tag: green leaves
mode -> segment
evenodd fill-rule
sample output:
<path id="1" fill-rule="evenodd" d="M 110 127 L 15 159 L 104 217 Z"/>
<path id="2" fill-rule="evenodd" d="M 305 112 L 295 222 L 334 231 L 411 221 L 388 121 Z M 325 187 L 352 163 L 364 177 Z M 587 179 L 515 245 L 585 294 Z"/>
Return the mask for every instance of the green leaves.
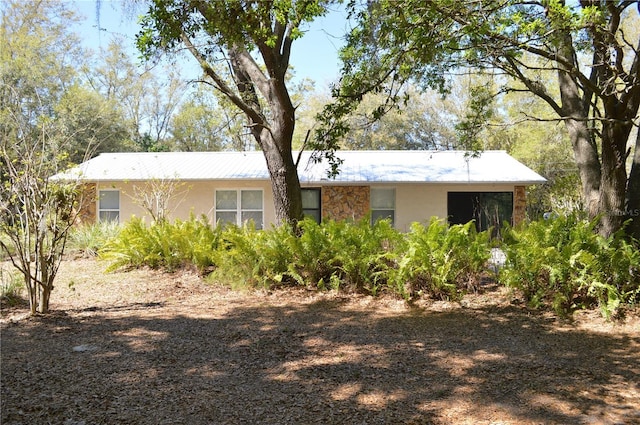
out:
<path id="1" fill-rule="evenodd" d="M 458 300 L 465 291 L 476 287 L 490 255 L 487 231 L 477 234 L 473 223 L 450 228 L 434 219 L 427 228 L 416 223 L 409 234 L 404 234 L 393 229 L 388 221 L 381 220 L 371 225 L 367 218 L 356 223 L 330 220 L 320 225 L 308 218 L 300 223 L 299 236 L 287 225 L 261 231 L 250 225 L 242 227 L 232 226 L 213 229 L 203 219 L 197 220 L 193 218 L 185 222 L 157 222 L 147 226 L 139 219 L 132 220 L 100 251 L 100 255 L 111 262 L 109 270 L 125 267 L 141 267 L 162 268 L 170 271 L 195 265 L 201 273 L 211 273 L 209 279 L 235 287 L 264 287 L 295 285 L 325 288 L 376 295 L 382 292 L 392 292 L 407 298 L 426 296 Z"/>
<path id="2" fill-rule="evenodd" d="M 598 305 L 605 316 L 609 317 L 616 313 L 623 304 L 632 304 L 640 301 L 640 252 L 635 244 L 625 239 L 623 229 L 608 239 L 600 236 L 595 232 L 598 220 L 587 221 L 579 219 L 576 215 L 556 217 L 551 220 L 533 222 L 521 228 L 508 230 L 505 234 L 506 267 L 501 271 L 500 278 L 505 285 L 520 289 L 531 307 L 551 306 L 558 314 L 568 314 L 577 309 Z"/>
<path id="3" fill-rule="evenodd" d="M 463 225 L 448 226 L 443 222 L 433 218 L 427 227 L 417 223 L 413 224 L 411 230 L 406 236 L 408 244 L 407 252 L 399 262 L 399 266 L 393 275 L 394 286 L 399 289 L 408 298 L 430 295 L 442 299 L 459 300 L 467 289 L 476 289 L 490 257 L 489 232 L 476 233 L 474 221 Z"/>

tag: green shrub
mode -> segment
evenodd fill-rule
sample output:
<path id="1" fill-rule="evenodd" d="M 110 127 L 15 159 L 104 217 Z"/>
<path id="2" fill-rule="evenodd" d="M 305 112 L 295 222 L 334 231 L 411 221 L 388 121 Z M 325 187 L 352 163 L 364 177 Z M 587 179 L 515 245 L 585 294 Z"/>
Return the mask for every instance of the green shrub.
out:
<path id="1" fill-rule="evenodd" d="M 79 253 L 85 257 L 95 257 L 102 248 L 106 245 L 107 241 L 117 236 L 121 228 L 119 224 L 114 222 L 99 222 L 94 224 L 85 224 L 73 227 L 70 232 L 67 246 L 69 251 L 74 251 Z"/>
<path id="2" fill-rule="evenodd" d="M 616 312 L 622 303 L 638 302 L 640 275 L 640 256 L 637 246 L 626 240 L 622 230 L 606 240 L 595 232 L 597 220 L 589 221 L 570 215 L 548 220 L 532 222 L 518 229 L 508 229 L 505 233 L 505 245 L 506 263 L 499 278 L 508 286 L 521 290 L 526 301 L 533 308 L 549 306 L 559 314 L 566 315 L 577 309 L 599 305 L 605 316 L 609 317 Z"/>
<path id="3" fill-rule="evenodd" d="M 299 223 L 300 231 L 299 237 L 291 239 L 289 248 L 293 255 L 292 262 L 288 268 L 288 274 L 298 285 L 305 286 L 311 285 L 323 288 L 329 285 L 334 285 L 336 290 L 339 285 L 334 253 L 332 246 L 333 235 L 331 235 L 326 224 L 318 224 L 313 219 L 307 218 Z"/>
<path id="4" fill-rule="evenodd" d="M 205 217 L 198 219 L 192 216 L 188 221 L 176 220 L 172 222 L 164 220 L 154 222 L 148 226 L 139 218 L 134 218 L 124 225 L 117 237 L 111 239 L 100 252 L 101 257 L 111 262 L 108 270 L 130 267 L 135 268 L 146 266 L 154 269 L 162 268 L 168 271 L 174 271 L 185 266 L 194 265 L 202 274 L 215 266 L 215 260 L 221 231 L 211 227 Z"/>
<path id="5" fill-rule="evenodd" d="M 241 227 L 232 225 L 226 226 L 220 237 L 221 242 L 216 255 L 216 269 L 211 278 L 217 281 L 228 284 L 233 287 L 268 287 L 274 284 L 283 284 L 288 282 L 288 270 L 293 260 L 291 246 L 292 241 L 295 237 L 291 227 L 287 226 L 275 227 L 268 231 L 256 230 L 254 224 L 250 223 Z"/>
<path id="6" fill-rule="evenodd" d="M 371 226 L 369 217 L 354 223 L 343 221 L 329 221 L 325 225 L 330 241 L 329 249 L 333 257 L 332 263 L 341 283 L 346 289 L 375 295 L 388 284 L 389 270 L 393 268 L 397 262 L 396 253 L 401 252 L 404 241 L 401 234 L 393 228 L 388 220 L 379 220 Z"/>
<path id="7" fill-rule="evenodd" d="M 329 220 L 319 224 L 309 218 L 300 223 L 301 235 L 291 241 L 294 260 L 288 274 L 300 285 L 314 285 L 320 288 L 327 287 L 367 293 L 374 295 L 386 286 L 388 268 L 394 263 L 395 249 L 403 240 L 401 234 L 393 229 L 389 221 L 381 220 L 371 226 L 369 217 L 356 222 Z"/>
<path id="8" fill-rule="evenodd" d="M 223 243 L 218 254 L 218 266 L 212 278 L 229 284 L 268 287 L 272 285 L 312 285 L 321 288 L 328 287 L 376 294 L 386 283 L 386 268 L 391 264 L 392 248 L 403 240 L 400 235 L 387 221 L 381 221 L 372 226 L 367 219 L 354 223 L 330 221 L 319 225 L 309 218 L 299 223 L 299 236 L 288 226 L 275 227 L 266 231 L 257 231 L 251 226 L 240 227 L 229 226 L 222 235 Z"/>
<path id="9" fill-rule="evenodd" d="M 393 284 L 397 291 L 408 298 L 423 295 L 428 295 L 441 299 L 459 300 L 467 289 L 475 289 L 491 255 L 489 239 L 489 232 L 476 232 L 474 222 L 463 225 L 448 226 L 434 217 L 427 227 L 419 223 L 414 223 L 407 235 L 407 251 L 401 258 L 397 270 L 393 273 Z"/>

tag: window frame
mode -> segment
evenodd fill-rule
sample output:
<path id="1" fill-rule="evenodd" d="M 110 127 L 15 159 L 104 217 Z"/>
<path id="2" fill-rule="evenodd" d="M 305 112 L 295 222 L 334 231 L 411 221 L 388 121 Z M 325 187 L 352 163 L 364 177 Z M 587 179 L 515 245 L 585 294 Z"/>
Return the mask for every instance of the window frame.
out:
<path id="1" fill-rule="evenodd" d="M 229 223 L 239 226 L 245 225 L 242 219 L 243 213 L 251 213 L 260 212 L 261 216 L 261 222 L 255 222 L 256 229 L 260 230 L 264 228 L 264 190 L 260 188 L 244 188 L 240 189 L 236 188 L 222 188 L 214 190 L 214 223 L 217 227 L 219 220 L 218 214 L 222 212 L 226 213 L 233 212 L 235 213 L 235 224 L 227 220 L 223 221 L 222 224 Z M 229 208 L 221 209 L 217 208 L 218 192 L 235 192 L 236 196 L 236 205 L 234 209 Z M 259 192 L 260 196 L 261 208 L 242 208 L 242 192 Z"/>
<path id="2" fill-rule="evenodd" d="M 303 201 L 302 207 L 303 211 L 303 216 L 312 218 L 319 224 L 322 220 L 322 189 L 318 187 L 305 187 L 301 188 L 302 193 L 306 191 L 309 192 L 313 192 L 317 193 L 318 203 L 318 208 L 306 208 L 304 204 L 304 196 Z M 305 213 L 305 211 L 310 211 L 317 212 L 317 216 L 312 214 Z"/>
<path id="3" fill-rule="evenodd" d="M 371 220 L 371 224 L 375 224 L 375 222 L 381 219 L 389 218 L 392 226 L 395 227 L 395 223 L 397 203 L 397 192 L 395 187 L 370 187 L 370 204 Z M 393 204 L 392 208 L 384 207 L 380 207 L 374 206 L 373 201 L 373 191 L 387 191 L 393 193 Z M 377 211 L 378 212 L 391 212 L 391 214 L 383 218 L 373 213 Z"/>
<path id="4" fill-rule="evenodd" d="M 120 189 L 99 189 L 97 198 L 96 203 L 97 201 L 97 222 L 111 222 L 120 223 L 121 201 L 121 193 Z M 102 194 L 105 192 L 117 193 L 117 198 L 118 204 L 117 208 L 102 208 L 101 202 L 102 200 Z M 116 218 L 103 219 L 102 216 L 103 211 L 105 213 L 117 213 Z"/>

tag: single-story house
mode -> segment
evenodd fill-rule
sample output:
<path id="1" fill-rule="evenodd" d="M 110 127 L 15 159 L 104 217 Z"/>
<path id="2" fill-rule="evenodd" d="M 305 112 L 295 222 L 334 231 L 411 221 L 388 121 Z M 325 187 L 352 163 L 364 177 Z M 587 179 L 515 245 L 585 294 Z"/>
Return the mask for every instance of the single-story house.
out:
<path id="1" fill-rule="evenodd" d="M 388 216 L 397 230 L 408 230 L 412 222 L 428 222 L 433 215 L 453 223 L 465 223 L 472 219 L 483 229 L 506 221 L 517 223 L 525 218 L 526 186 L 544 183 L 545 179 L 503 151 L 484 151 L 477 156 L 469 155 L 462 151 L 422 151 L 338 151 L 337 155 L 342 161 L 339 174 L 334 178 L 327 178 L 328 164 L 310 161 L 311 152 L 303 152 L 298 167 L 299 178 L 302 186 L 304 213 L 316 219 L 359 219 L 370 214 L 372 220 Z M 259 151 L 244 152 L 104 153 L 57 177 L 79 178 L 86 186 L 93 199 L 83 212 L 85 221 L 116 221 L 123 222 L 134 216 L 151 218 L 149 212 L 162 210 L 167 218 L 187 219 L 190 214 L 205 215 L 214 223 L 230 222 L 239 224 L 252 219 L 258 228 L 267 227 L 276 222 L 271 185 L 263 153 Z"/>

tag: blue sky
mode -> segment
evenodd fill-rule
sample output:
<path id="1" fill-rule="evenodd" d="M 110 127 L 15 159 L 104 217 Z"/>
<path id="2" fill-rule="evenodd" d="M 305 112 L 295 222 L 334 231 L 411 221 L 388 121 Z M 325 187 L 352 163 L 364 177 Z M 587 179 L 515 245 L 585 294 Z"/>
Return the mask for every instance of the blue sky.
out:
<path id="1" fill-rule="evenodd" d="M 315 81 L 317 88 L 328 87 L 329 83 L 335 80 L 339 71 L 337 53 L 342 44 L 342 38 L 347 29 L 346 12 L 340 9 L 331 12 L 326 16 L 315 21 L 307 28 L 305 36 L 301 39 L 295 41 L 292 49 L 291 66 L 293 64 L 297 78 L 309 78 Z M 137 55 L 134 45 L 134 37 L 138 30 L 135 18 L 130 18 L 121 10 L 122 2 L 102 0 L 100 11 L 100 26 L 102 30 L 98 29 L 96 18 L 96 0 L 74 0 L 72 5 L 84 19 L 78 30 L 87 46 L 97 51 L 101 46 L 105 48 L 114 35 L 124 36 L 130 44 L 130 51 L 132 55 Z"/>

